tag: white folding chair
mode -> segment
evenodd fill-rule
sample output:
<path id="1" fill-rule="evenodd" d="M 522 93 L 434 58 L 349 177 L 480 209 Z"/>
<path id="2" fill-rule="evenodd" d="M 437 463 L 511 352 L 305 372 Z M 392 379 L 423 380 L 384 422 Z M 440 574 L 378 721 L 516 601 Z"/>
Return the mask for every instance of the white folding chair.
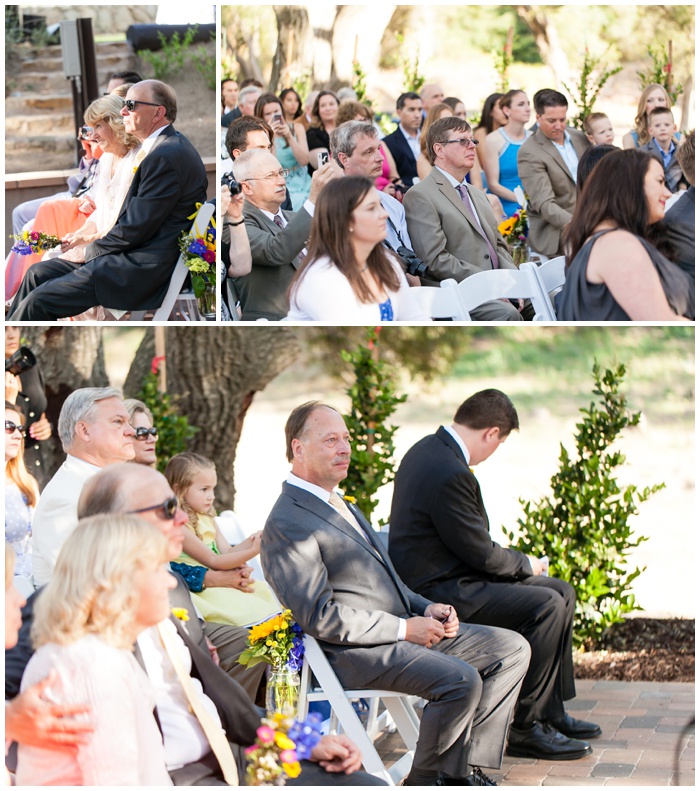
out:
<path id="1" fill-rule="evenodd" d="M 532 272 L 522 268 L 513 270 L 509 269 L 498 269 L 479 272 L 466 278 L 455 286 L 461 309 L 458 319 L 472 322 L 471 312 L 485 302 L 501 299 L 530 299 L 536 314 L 544 315 L 549 320 L 555 320 L 554 312 L 550 303 L 543 294 Z"/>
<path id="2" fill-rule="evenodd" d="M 330 704 L 334 721 L 358 746 L 362 754 L 362 762 L 367 772 L 383 779 L 390 785 L 396 785 L 408 772 L 412 763 L 418 736 L 420 722 L 412 706 L 412 698 L 401 693 L 382 690 L 344 690 L 317 641 L 309 635 L 304 635 L 305 654 L 298 705 L 298 717 L 303 720 L 308 715 L 308 705 L 310 701 L 327 700 Z M 408 750 L 389 770 L 385 767 L 374 746 L 372 735 L 366 731 L 350 701 L 358 698 L 380 698 L 389 712 Z"/>
<path id="3" fill-rule="evenodd" d="M 413 303 L 424 313 L 434 319 L 447 319 L 458 320 L 460 312 L 460 304 L 454 288 L 457 284 L 452 278 L 440 282 L 440 287 L 423 286 L 410 288 L 408 294 Z"/>
<path id="4" fill-rule="evenodd" d="M 565 256 L 558 256 L 547 261 L 538 266 L 535 262 L 525 262 L 521 265 L 521 269 L 531 272 L 537 281 L 541 291 L 546 297 L 551 306 L 553 298 L 563 287 L 565 282 Z M 533 321 L 556 320 L 556 315 L 552 308 L 553 318 L 546 317 L 537 313 Z"/>
<path id="5" fill-rule="evenodd" d="M 167 321 L 176 307 L 183 321 L 204 321 L 198 312 L 196 299 L 191 291 L 181 292 L 188 270 L 181 254 L 173 270 L 168 289 L 160 307 L 156 309 L 152 318 L 153 321 Z M 191 232 L 198 234 L 204 234 L 215 209 L 213 204 L 204 202 L 199 209 L 192 225 Z M 142 321 L 146 317 L 147 311 L 131 311 L 127 321 Z M 109 308 L 105 308 L 119 321 L 128 311 Z"/>

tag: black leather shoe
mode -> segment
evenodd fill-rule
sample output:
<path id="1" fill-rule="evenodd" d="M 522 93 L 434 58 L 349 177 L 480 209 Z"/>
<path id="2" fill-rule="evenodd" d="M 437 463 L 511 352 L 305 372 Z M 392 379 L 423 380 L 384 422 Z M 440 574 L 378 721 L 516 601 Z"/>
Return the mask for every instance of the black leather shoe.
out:
<path id="1" fill-rule="evenodd" d="M 594 723 L 582 720 L 578 720 L 565 713 L 561 719 L 549 719 L 548 722 L 559 732 L 571 738 L 580 739 L 586 739 L 598 737 L 603 733 L 600 726 Z"/>
<path id="2" fill-rule="evenodd" d="M 480 768 L 474 767 L 470 775 L 463 777 L 456 778 L 446 777 L 441 777 L 436 784 L 443 786 L 453 785 L 466 786 L 498 786 L 494 780 L 483 773 Z"/>
<path id="3" fill-rule="evenodd" d="M 541 723 L 536 721 L 529 729 L 521 729 L 511 726 L 506 752 L 509 756 L 533 758 L 552 761 L 561 760 L 575 760 L 590 754 L 593 750 L 588 743 L 584 741 L 567 737 L 547 723 Z"/>

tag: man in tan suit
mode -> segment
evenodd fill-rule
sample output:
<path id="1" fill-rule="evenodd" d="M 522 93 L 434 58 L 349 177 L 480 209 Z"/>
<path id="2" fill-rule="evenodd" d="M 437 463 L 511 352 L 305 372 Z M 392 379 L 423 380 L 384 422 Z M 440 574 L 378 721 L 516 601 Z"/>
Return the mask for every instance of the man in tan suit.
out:
<path id="1" fill-rule="evenodd" d="M 450 278 L 460 281 L 476 273 L 496 268 L 516 269 L 506 245 L 497 229 L 493 212 L 484 194 L 466 183 L 465 178 L 475 162 L 475 142 L 469 123 L 455 116 L 438 120 L 428 129 L 427 154 L 433 169 L 426 178 L 406 193 L 403 203 L 409 232 L 415 252 L 428 266 L 427 278 L 422 279 L 423 285 L 435 285 L 440 281 Z M 531 306 L 527 304 L 524 315 L 510 301 L 489 301 L 471 312 L 473 319 L 481 321 L 518 321 L 531 316 Z"/>
<path id="2" fill-rule="evenodd" d="M 520 148 L 518 155 L 518 171 L 524 190 L 528 197 L 529 237 L 532 249 L 548 256 L 562 254 L 562 232 L 571 219 L 576 201 L 576 170 L 580 157 L 590 144 L 583 133 L 566 126 L 568 103 L 564 95 L 554 90 L 546 89 L 539 92 L 534 99 L 538 129 Z"/>

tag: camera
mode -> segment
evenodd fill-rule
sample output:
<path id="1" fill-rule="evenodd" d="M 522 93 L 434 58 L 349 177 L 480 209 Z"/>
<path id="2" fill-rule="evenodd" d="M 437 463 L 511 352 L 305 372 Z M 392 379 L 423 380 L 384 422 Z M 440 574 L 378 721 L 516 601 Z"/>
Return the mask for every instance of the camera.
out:
<path id="1" fill-rule="evenodd" d="M 329 152 L 319 152 L 318 155 L 318 169 L 324 166 L 329 160 Z"/>
<path id="2" fill-rule="evenodd" d="M 407 273 L 419 277 L 427 277 L 428 267 L 413 251 L 401 244 L 396 248 L 395 253 L 400 257 L 407 268 Z"/>
<path id="3" fill-rule="evenodd" d="M 5 363 L 5 371 L 17 376 L 24 372 L 29 370 L 36 365 L 36 358 L 32 351 L 27 347 L 21 347 L 7 359 Z"/>
<path id="4" fill-rule="evenodd" d="M 91 140 L 93 133 L 93 128 L 89 126 L 81 126 L 79 132 L 79 138 L 82 140 Z"/>
<path id="5" fill-rule="evenodd" d="M 235 178 L 232 172 L 223 175 L 221 179 L 221 186 L 228 186 L 230 192 L 232 196 L 236 196 L 242 192 L 242 186 Z"/>
<path id="6" fill-rule="evenodd" d="M 391 181 L 392 185 L 393 184 L 395 191 L 404 194 L 408 191 L 409 187 L 408 187 L 402 182 L 400 178 L 396 178 Z"/>

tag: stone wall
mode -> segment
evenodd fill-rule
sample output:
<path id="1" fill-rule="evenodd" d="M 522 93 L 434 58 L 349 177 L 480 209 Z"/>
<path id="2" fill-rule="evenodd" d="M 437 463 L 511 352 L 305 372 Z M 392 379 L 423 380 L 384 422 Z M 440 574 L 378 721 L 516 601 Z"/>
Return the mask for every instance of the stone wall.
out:
<path id="1" fill-rule="evenodd" d="M 93 32 L 97 34 L 124 33 L 131 24 L 155 22 L 156 14 L 158 9 L 158 5 L 91 5 L 79 6 L 75 5 L 47 6 L 27 6 L 20 6 L 21 12 L 46 17 L 47 26 L 65 19 L 88 18 L 92 19 Z"/>

